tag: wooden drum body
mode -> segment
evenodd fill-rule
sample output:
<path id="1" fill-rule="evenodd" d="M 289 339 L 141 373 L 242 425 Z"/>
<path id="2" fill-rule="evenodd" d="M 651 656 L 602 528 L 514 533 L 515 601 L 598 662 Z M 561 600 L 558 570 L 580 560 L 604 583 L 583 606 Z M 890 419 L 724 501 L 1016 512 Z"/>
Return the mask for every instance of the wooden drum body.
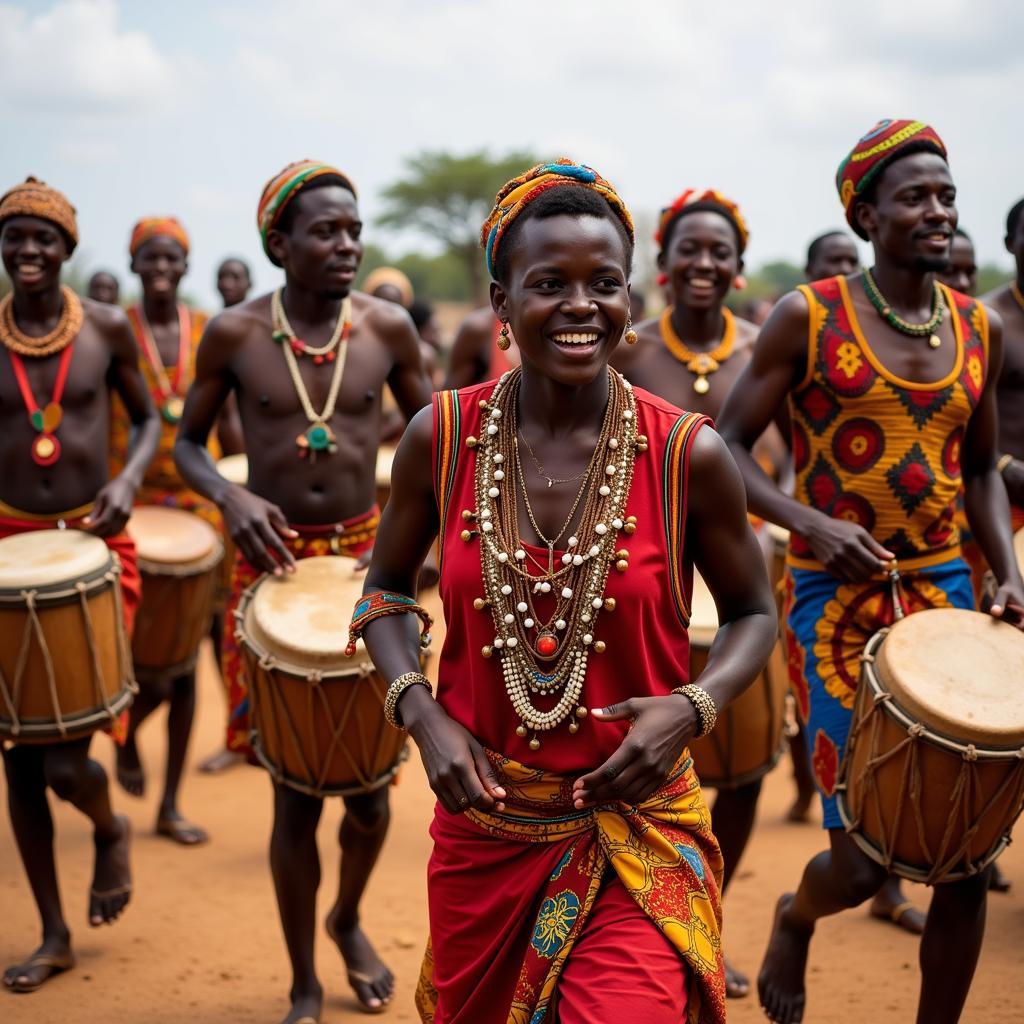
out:
<path id="1" fill-rule="evenodd" d="M 231 582 L 236 553 L 236 545 L 222 522 L 222 542 L 224 546 L 224 552 L 221 571 L 218 575 L 217 586 L 214 601 L 214 611 L 218 614 L 223 614 L 230 596 Z M 246 454 L 240 453 L 221 458 L 216 464 L 217 471 L 229 482 L 244 487 L 248 485 L 248 459 Z"/>
<path id="2" fill-rule="evenodd" d="M 56 742 L 78 738 L 113 724 L 131 702 L 135 689 L 125 629 L 120 586 L 120 563 L 101 539 L 77 530 L 43 530 L 0 539 L 0 737 L 20 742 Z"/>
<path id="3" fill-rule="evenodd" d="M 223 557 L 223 544 L 217 531 L 197 515 L 177 509 L 153 506 L 141 506 L 134 509 L 127 527 L 137 546 L 139 568 L 142 576 L 142 597 L 135 624 L 132 648 L 137 677 L 142 681 L 179 676 L 194 669 L 200 642 L 208 634 L 217 581 L 217 570 Z"/>
<path id="4" fill-rule="evenodd" d="M 388 686 L 375 669 L 361 641 L 353 658 L 345 657 L 350 614 L 362 589 L 364 575 L 355 573 L 356 560 L 341 555 L 300 560 L 295 574 L 279 577 L 263 576 L 242 597 L 238 611 L 237 635 L 245 663 L 250 694 L 254 751 L 277 781 L 312 796 L 345 795 L 374 791 L 392 780 L 406 754 L 406 734 L 389 726 L 382 711 Z"/>
<path id="5" fill-rule="evenodd" d="M 1013 627 L 972 611 L 933 609 L 917 613 L 874 635 L 866 646 L 851 730 L 837 788 L 838 806 L 846 830 L 870 857 L 903 877 L 930 884 L 961 879 L 981 870 L 1003 850 L 1024 802 L 1024 636 Z"/>
<path id="6" fill-rule="evenodd" d="M 709 735 L 691 741 L 690 749 L 701 784 L 718 788 L 735 788 L 759 780 L 775 766 L 783 750 L 787 681 L 784 666 L 776 665 L 774 671 L 764 671 L 748 689 L 719 715 L 717 725 Z M 690 653 L 690 679 L 699 683 L 699 674 L 703 671 L 718 628 L 717 614 L 713 599 L 705 583 L 695 570 L 689 631 Z M 776 660 L 781 657 L 778 645 L 771 656 Z"/>

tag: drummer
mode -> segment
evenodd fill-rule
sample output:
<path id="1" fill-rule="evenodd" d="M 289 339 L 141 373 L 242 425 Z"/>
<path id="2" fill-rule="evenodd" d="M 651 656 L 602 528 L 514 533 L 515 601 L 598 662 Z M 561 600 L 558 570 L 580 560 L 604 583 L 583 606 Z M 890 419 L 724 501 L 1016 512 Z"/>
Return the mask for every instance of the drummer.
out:
<path id="1" fill-rule="evenodd" d="M 661 315 L 637 325 L 635 346 L 620 345 L 610 362 L 634 384 L 680 407 L 717 418 L 730 386 L 750 359 L 758 328 L 734 315 L 724 303 L 737 282 L 742 285 L 743 256 L 749 237 L 747 225 L 737 205 L 717 190 L 687 189 L 662 211 L 654 241 L 658 244 L 658 269 L 667 276 L 675 301 Z M 712 823 L 725 862 L 723 893 L 728 889 L 753 828 L 762 781 L 758 779 L 732 789 L 719 789 L 712 810 Z M 726 995 L 740 998 L 749 992 L 749 979 L 726 960 Z M 784 453 L 784 444 L 772 426 L 776 450 Z"/>
<path id="2" fill-rule="evenodd" d="M 945 267 L 957 219 L 956 192 L 940 137 L 927 124 L 911 121 L 881 121 L 838 168 L 837 183 L 849 225 L 874 249 L 874 267 L 861 273 L 819 281 L 783 298 L 762 330 L 752 360 L 729 396 L 719 424 L 743 471 L 752 511 L 792 531 L 786 583 L 786 635 L 792 676 L 802 684 L 815 778 L 821 794 L 831 848 L 808 863 L 797 893 L 782 896 L 757 987 L 768 1018 L 787 1024 L 804 1019 L 804 978 L 811 936 L 817 920 L 875 895 L 888 872 L 862 853 L 842 828 L 835 800 L 837 775 L 850 723 L 861 653 L 870 635 L 893 621 L 893 585 L 911 612 L 935 606 L 974 607 L 969 572 L 961 556 L 952 512 L 957 491 L 964 484 L 969 521 L 1000 582 L 991 611 L 1017 618 L 1024 605 L 1024 585 L 1014 562 L 1006 497 L 996 469 L 995 386 L 1002 350 L 1002 323 L 977 302 L 936 285 L 934 275 Z M 921 944 L 922 980 L 918 1024 L 958 1021 L 971 982 L 983 935 L 988 871 L 973 878 L 936 887 Z M 750 447 L 787 398 L 792 411 L 792 441 L 797 485 L 795 499 L 782 493 L 750 456 Z M 897 559 L 900 583 L 887 579 L 885 569 Z"/>
<path id="3" fill-rule="evenodd" d="M 121 559 L 125 616 L 128 627 L 140 596 L 133 543 L 124 530 L 143 471 L 156 449 L 159 429 L 128 321 L 118 307 L 78 298 L 60 283 L 61 269 L 78 244 L 75 210 L 63 194 L 32 178 L 0 197 L 0 252 L 14 291 L 0 302 L 0 410 L 0 536 L 53 528 L 62 523 L 100 535 Z M 62 911 L 53 847 L 54 826 L 47 800 L 47 787 L 84 813 L 94 825 L 95 866 L 89 892 L 88 920 L 92 927 L 117 920 L 131 897 L 128 818 L 112 812 L 106 773 L 98 762 L 89 758 L 89 738 L 49 745 L 16 745 L 3 751 L 12 827 L 42 922 L 43 944 L 22 963 L 6 970 L 3 984 L 17 992 L 33 992 L 53 974 L 74 966 L 69 929 Z M 121 396 L 135 430 L 124 470 L 113 480 L 107 476 L 107 411 L 111 386 Z"/>
<path id="4" fill-rule="evenodd" d="M 175 507 L 198 515 L 220 530 L 220 521 L 216 506 L 184 484 L 173 462 L 174 439 L 184 403 L 184 397 L 193 378 L 195 353 L 208 318 L 178 299 L 179 286 L 188 269 L 189 237 L 180 222 L 172 217 L 147 217 L 136 222 L 128 244 L 132 271 L 140 277 L 142 300 L 126 310 L 135 335 L 142 371 L 160 416 L 160 441 L 156 458 L 150 463 L 136 497 L 136 504 Z M 154 678 L 139 672 L 140 691 L 131 709 L 128 739 L 117 755 L 117 778 L 122 787 L 133 796 L 142 797 L 146 785 L 136 740 L 139 727 L 161 704 L 167 702 L 167 755 L 163 789 L 156 820 L 156 833 L 188 847 L 208 840 L 205 830 L 184 818 L 178 807 L 178 795 L 194 717 L 196 697 L 195 670 L 174 678 Z M 111 471 L 123 464 L 128 446 L 131 425 L 122 403 L 115 398 L 111 410 Z M 229 443 L 229 451 L 237 450 L 237 428 L 222 418 L 219 424 Z"/>
<path id="5" fill-rule="evenodd" d="M 360 555 L 372 546 L 378 518 L 374 497 L 382 388 L 388 384 L 407 418 L 429 401 L 431 389 L 422 367 L 418 339 L 408 315 L 394 304 L 351 290 L 362 252 L 361 225 L 352 181 L 332 166 L 308 160 L 289 165 L 267 183 L 258 206 L 258 224 L 267 257 L 285 272 L 285 288 L 224 311 L 212 320 L 200 346 L 196 380 L 190 393 L 174 454 L 185 480 L 217 504 L 238 547 L 227 614 L 229 621 L 244 589 L 263 572 L 287 573 L 298 558 L 335 554 Z M 320 872 L 315 834 L 323 800 L 275 784 L 271 866 L 293 974 L 289 1022 L 320 1017 L 323 993 L 314 968 L 315 901 Z M 346 815 L 341 828 L 342 867 L 339 894 L 327 918 L 327 929 L 346 962 L 349 980 L 363 1006 L 377 1012 L 391 997 L 395 980 L 359 926 L 359 903 L 389 826 L 388 789 L 345 798 Z M 204 445 L 226 398 L 233 391 L 237 396 L 249 459 L 249 487 L 229 484 L 216 470 Z M 247 750 L 250 731 L 247 691 L 237 642 L 228 632 L 222 665 L 231 696 L 228 747 Z"/>

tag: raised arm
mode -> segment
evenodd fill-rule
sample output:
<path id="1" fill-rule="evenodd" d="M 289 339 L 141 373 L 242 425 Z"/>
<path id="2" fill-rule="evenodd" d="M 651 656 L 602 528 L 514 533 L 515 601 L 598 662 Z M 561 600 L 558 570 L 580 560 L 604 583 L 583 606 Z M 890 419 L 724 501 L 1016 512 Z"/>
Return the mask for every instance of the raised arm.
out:
<path id="1" fill-rule="evenodd" d="M 804 538 L 827 570 L 843 580 L 863 581 L 878 573 L 894 556 L 859 525 L 843 520 L 834 519 L 785 494 L 758 465 L 751 453 L 754 443 L 773 420 L 778 420 L 778 411 L 805 375 L 808 346 L 809 314 L 806 299 L 799 293 L 790 293 L 778 303 L 763 326 L 754 349 L 753 357 L 731 388 L 717 426 L 728 445 L 744 480 L 749 510 L 769 521 L 779 524 Z"/>
<path id="2" fill-rule="evenodd" d="M 989 325 L 989 363 L 986 381 L 977 406 L 966 428 L 961 456 L 966 512 L 971 529 L 998 582 L 998 590 L 991 607 L 992 614 L 1000 617 L 1009 609 L 1007 618 L 1024 625 L 1024 586 L 1014 553 L 1010 524 L 1010 508 L 1006 488 L 996 466 L 998 447 L 998 416 L 996 400 L 996 387 L 1002 364 L 1002 323 L 997 313 L 988 309 Z"/>
<path id="3" fill-rule="evenodd" d="M 160 424 L 147 386 L 139 368 L 138 349 L 128 318 L 119 310 L 90 303 L 90 316 L 95 318 L 96 327 L 109 343 L 111 356 L 107 379 L 109 387 L 119 395 L 126 409 L 132 425 L 126 462 L 120 474 L 102 488 L 85 523 L 89 530 L 100 536 L 109 536 L 120 532 L 130 516 L 135 495 L 157 448 L 160 434 Z"/>

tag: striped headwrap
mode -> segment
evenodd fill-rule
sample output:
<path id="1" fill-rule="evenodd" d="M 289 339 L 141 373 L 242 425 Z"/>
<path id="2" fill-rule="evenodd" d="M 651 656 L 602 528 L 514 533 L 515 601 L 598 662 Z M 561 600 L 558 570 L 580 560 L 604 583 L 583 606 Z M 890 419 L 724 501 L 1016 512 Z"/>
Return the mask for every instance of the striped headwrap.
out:
<path id="1" fill-rule="evenodd" d="M 332 175 L 342 179 L 346 188 L 356 195 L 356 189 L 350 178 L 334 167 L 318 161 L 306 159 L 290 163 L 269 180 L 262 191 L 257 210 L 257 223 L 264 251 L 271 261 L 277 263 L 269 250 L 267 241 L 269 233 L 276 225 L 287 206 L 307 182 L 324 175 Z"/>
<path id="2" fill-rule="evenodd" d="M 71 241 L 71 252 L 76 247 L 78 240 L 78 232 L 75 208 L 61 192 L 48 186 L 34 177 L 29 176 L 24 183 L 15 186 L 7 191 L 0 199 L 0 229 L 6 220 L 16 216 L 31 216 L 46 220 L 58 226 L 64 231 Z"/>
<path id="3" fill-rule="evenodd" d="M 181 223 L 175 217 L 147 217 L 139 220 L 132 229 L 129 246 L 130 257 L 134 257 L 142 246 L 155 237 L 167 237 L 177 242 L 183 249 L 187 257 L 190 248 L 188 235 Z"/>
<path id="4" fill-rule="evenodd" d="M 688 189 L 683 192 L 668 206 L 661 211 L 654 239 L 659 248 L 663 248 L 667 230 L 677 217 L 690 207 L 705 209 L 712 209 L 726 217 L 734 227 L 738 238 L 740 256 L 745 252 L 749 239 L 749 231 L 737 204 L 717 190 L 709 189 Z"/>
<path id="5" fill-rule="evenodd" d="M 481 228 L 480 242 L 485 251 L 486 263 L 491 276 L 495 278 L 495 264 L 498 248 L 509 227 L 531 202 L 550 189 L 562 186 L 581 186 L 596 192 L 605 200 L 624 226 L 631 243 L 634 239 L 634 229 L 631 215 L 612 185 L 591 167 L 574 163 L 566 158 L 560 158 L 552 163 L 538 164 L 502 187 L 497 194 L 494 207 Z"/>
<path id="6" fill-rule="evenodd" d="M 878 122 L 857 144 L 839 166 L 836 176 L 836 183 L 847 221 L 860 238 L 866 237 L 854 218 L 855 202 L 870 186 L 884 168 L 902 155 L 908 146 L 928 148 L 947 160 L 947 151 L 941 139 L 933 128 L 921 121 L 884 119 Z"/>

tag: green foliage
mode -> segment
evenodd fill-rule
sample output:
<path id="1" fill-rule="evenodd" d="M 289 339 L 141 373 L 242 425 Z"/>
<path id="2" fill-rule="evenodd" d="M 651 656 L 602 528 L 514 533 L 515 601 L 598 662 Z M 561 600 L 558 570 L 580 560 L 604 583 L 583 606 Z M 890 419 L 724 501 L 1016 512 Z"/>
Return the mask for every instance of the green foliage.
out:
<path id="1" fill-rule="evenodd" d="M 462 266 L 468 295 L 483 299 L 486 285 L 479 245 L 479 227 L 490 210 L 497 190 L 508 180 L 537 162 L 534 156 L 524 151 L 515 151 L 496 157 L 482 149 L 462 156 L 439 151 L 424 151 L 406 160 L 406 176 L 383 190 L 384 211 L 377 222 L 382 225 L 404 229 L 414 228 L 441 243 L 447 256 L 454 256 Z"/>
<path id="2" fill-rule="evenodd" d="M 978 274 L 977 295 L 983 295 L 1012 279 L 1013 273 L 1009 270 L 996 264 L 988 263 L 979 268 Z"/>

